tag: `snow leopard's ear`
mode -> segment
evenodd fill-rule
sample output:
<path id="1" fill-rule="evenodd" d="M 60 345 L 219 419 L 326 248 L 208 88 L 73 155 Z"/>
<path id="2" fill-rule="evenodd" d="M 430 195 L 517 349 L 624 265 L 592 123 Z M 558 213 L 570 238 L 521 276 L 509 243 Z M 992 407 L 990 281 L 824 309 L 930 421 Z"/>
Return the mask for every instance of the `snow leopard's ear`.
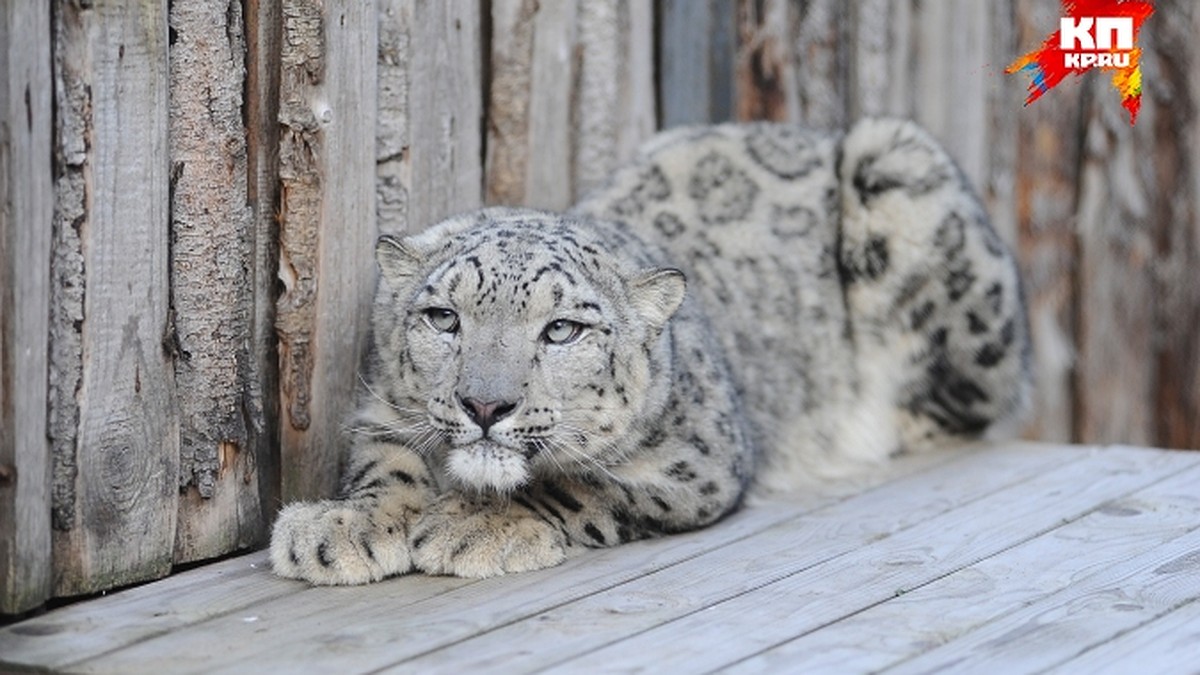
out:
<path id="1" fill-rule="evenodd" d="M 630 281 L 628 286 L 629 298 L 636 312 L 656 329 L 662 328 L 670 317 L 677 311 L 684 299 L 686 291 L 686 277 L 680 270 L 672 268 L 660 268 L 641 272 Z"/>
<path id="2" fill-rule="evenodd" d="M 410 277 L 417 273 L 424 259 L 416 248 L 404 239 L 391 235 L 384 234 L 378 238 L 375 249 L 376 259 L 384 277 L 390 280 L 397 280 Z"/>

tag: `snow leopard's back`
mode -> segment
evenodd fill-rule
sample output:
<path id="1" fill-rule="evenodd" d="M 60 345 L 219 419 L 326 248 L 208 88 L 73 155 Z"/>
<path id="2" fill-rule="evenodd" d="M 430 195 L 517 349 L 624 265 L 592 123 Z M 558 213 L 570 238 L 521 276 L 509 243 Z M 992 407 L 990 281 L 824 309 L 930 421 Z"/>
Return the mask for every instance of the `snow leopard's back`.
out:
<path id="1" fill-rule="evenodd" d="M 688 289 L 705 307 L 727 355 L 764 459 L 758 483 L 768 489 L 788 488 L 816 476 L 836 475 L 901 450 L 917 450 L 950 437 L 973 436 L 1020 408 L 1026 394 L 1028 335 L 1016 266 L 960 171 L 928 134 L 910 122 L 864 119 L 843 136 L 775 123 L 675 129 L 651 141 L 634 164 L 618 172 L 608 185 L 578 204 L 576 211 L 627 222 L 647 238 L 664 244 L 689 279 Z"/>

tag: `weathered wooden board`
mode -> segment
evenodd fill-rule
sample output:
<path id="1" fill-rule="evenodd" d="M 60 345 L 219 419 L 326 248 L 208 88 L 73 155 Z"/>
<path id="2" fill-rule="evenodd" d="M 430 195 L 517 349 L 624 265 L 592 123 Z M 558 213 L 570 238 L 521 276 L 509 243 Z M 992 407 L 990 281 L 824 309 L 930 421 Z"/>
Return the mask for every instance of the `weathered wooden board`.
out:
<path id="1" fill-rule="evenodd" d="M 196 656 L 206 670 L 234 669 L 273 652 L 271 659 L 279 669 L 298 668 L 320 656 L 326 644 L 355 644 L 353 661 L 348 654 L 343 668 L 368 671 L 462 641 L 490 627 L 518 624 L 526 630 L 502 635 L 456 655 L 473 659 L 495 648 L 499 657 L 528 649 L 528 629 L 552 631 L 554 648 L 538 649 L 537 661 L 584 640 L 604 637 L 599 617 L 608 616 L 614 622 L 648 620 L 672 609 L 704 601 L 697 593 L 733 592 L 744 580 L 711 583 L 737 568 L 774 579 L 773 566 L 788 566 L 796 555 L 794 537 L 782 536 L 789 522 L 803 522 L 820 532 L 836 533 L 846 526 L 862 533 L 853 540 L 869 541 L 894 527 L 897 519 L 910 524 L 949 508 L 1002 475 L 1016 481 L 1068 458 L 1039 454 L 1038 448 L 1026 448 L 985 459 L 973 480 L 950 472 L 923 479 L 923 472 L 867 493 L 865 502 L 812 510 L 833 500 L 814 495 L 817 501 L 745 513 L 719 528 L 650 545 L 636 544 L 630 558 L 620 548 L 588 554 L 586 558 L 569 561 L 563 569 L 489 580 L 420 602 L 404 613 L 385 606 L 369 607 L 347 601 L 330 603 L 318 614 L 304 598 L 282 598 L 263 606 L 272 616 L 289 618 L 257 626 L 259 641 L 244 642 L 228 639 L 230 645 L 219 653 Z M 104 667 L 119 670 L 162 654 L 180 654 L 195 637 L 174 633 L 115 656 Z M 195 631 L 214 636 L 241 630 L 235 617 L 224 617 L 195 627 Z M 635 600 L 601 603 L 612 592 L 623 598 L 670 596 L 670 600 L 637 604 Z M 307 638 L 313 630 L 325 635 L 319 643 Z M 833 545 L 851 547 L 856 544 L 835 538 Z M 329 627 L 354 624 L 351 629 L 330 631 Z M 946 465 L 962 464 L 970 456 L 961 456 Z M 390 638 L 396 635 L 407 636 L 400 645 Z M 814 517 L 830 526 L 812 525 Z M 851 516 L 839 526 L 839 514 Z M 585 624 L 573 620 L 586 615 Z"/>
<path id="2" fill-rule="evenodd" d="M 61 668 L 71 663 L 98 656 L 121 644 L 129 644 L 218 615 L 235 612 L 246 606 L 296 591 L 296 584 L 282 579 L 261 574 L 270 567 L 266 554 L 258 553 L 208 565 L 186 574 L 173 576 L 156 583 L 122 591 L 106 602 L 80 605 L 68 615 L 44 615 L 0 633 L 0 652 L 6 659 L 36 663 L 47 668 Z M 68 652 L 55 646 L 64 639 L 73 645 Z M 44 636 L 49 639 L 31 640 L 28 636 Z M 97 631 L 96 626 L 104 626 L 104 632 Z"/>
<path id="3" fill-rule="evenodd" d="M 1200 482 L 1200 469 L 1196 467 L 1127 496 L 1116 499 L 1070 523 L 920 587 L 907 589 L 895 598 L 873 606 L 830 625 L 771 648 L 738 664 L 731 672 L 744 673 L 776 672 L 786 667 L 814 672 L 876 672 L 897 664 L 936 645 L 947 643 L 989 622 L 1002 618 L 1006 611 L 1038 601 L 1150 549 L 1167 543 L 1198 527 L 1195 517 L 1200 501 L 1194 487 Z M 1080 563 L 1080 550 L 1095 551 Z"/>
<path id="4" fill-rule="evenodd" d="M 1067 442 L 1073 437 L 1074 402 L 1075 318 L 1077 259 L 1076 255 L 1077 205 L 1082 152 L 1078 127 L 1082 109 L 1082 87 L 1078 81 L 1061 84 L 1038 104 L 1022 108 L 1008 107 L 1018 121 L 1015 169 L 1016 248 L 1024 281 L 1033 343 L 1034 403 L 1024 432 L 1028 437 Z M 1045 37 L 1047 25 L 1053 25 L 1060 11 L 1058 3 L 1051 0 L 1020 0 L 1016 3 L 1017 37 L 1010 59 L 1037 46 Z M 1014 77 L 1024 88 L 1029 82 L 1023 75 Z M 1014 100 L 1024 100 L 1024 90 Z"/>
<path id="5" fill-rule="evenodd" d="M 280 0 L 245 0 L 246 66 L 246 99 L 244 103 L 247 144 L 248 199 L 253 209 L 251 250 L 253 292 L 251 298 L 249 364 L 253 370 L 245 377 L 251 393 L 248 400 L 261 404 L 261 412 L 256 412 L 263 428 L 254 428 L 250 436 L 263 524 L 269 525 L 280 502 L 279 424 L 280 412 L 279 358 L 276 343 L 275 314 L 275 291 L 278 280 L 278 213 L 280 189 L 279 170 L 279 103 L 281 20 Z"/>
<path id="6" fill-rule="evenodd" d="M 450 215 L 479 207 L 482 197 L 482 38 L 478 3 L 468 0 L 437 1 L 419 0 L 413 3 L 405 24 L 408 35 L 408 64 L 407 144 L 402 171 L 407 179 L 408 205 L 405 230 L 415 233 Z"/>
<path id="7" fill-rule="evenodd" d="M 46 345 L 50 298 L 50 255 L 53 201 L 51 127 L 50 25 L 50 7 L 44 3 L 6 3 L 0 10 L 0 613 L 16 613 L 37 606 L 51 594 L 50 463 L 46 410 L 48 349 Z"/>
<path id="8" fill-rule="evenodd" d="M 652 134 L 655 128 L 655 97 L 653 81 L 653 20 L 651 3 L 634 0 L 591 0 L 579 3 L 577 19 L 577 85 L 570 100 L 574 127 L 571 170 L 572 192 L 575 198 L 602 184 L 621 161 L 630 158 L 638 146 Z"/>
<path id="9" fill-rule="evenodd" d="M 784 0 L 737 0 L 737 41 L 734 75 L 734 118 L 740 121 L 765 120 L 781 121 L 794 120 L 799 113 L 799 96 L 792 53 L 792 4 Z M 660 86 L 665 89 L 671 85 L 664 81 Z"/>
<path id="10" fill-rule="evenodd" d="M 1079 297 L 1075 308 L 1078 358 L 1075 364 L 1075 438 L 1090 442 L 1112 442 L 1118 439 L 1135 444 L 1152 444 L 1154 435 L 1153 404 L 1155 397 L 1154 361 L 1155 319 L 1154 256 L 1152 158 L 1142 150 L 1152 144 L 1151 129 L 1146 123 L 1131 127 L 1128 116 L 1107 78 L 1091 77 L 1086 84 L 1088 100 L 1085 109 L 1076 230 Z"/>
<path id="11" fill-rule="evenodd" d="M 281 5 L 283 27 L 280 90 L 280 153 L 279 275 L 283 288 L 277 302 L 276 326 L 279 334 L 281 421 L 281 488 L 284 499 L 307 498 L 332 494 L 337 482 L 340 456 L 346 444 L 343 423 L 353 402 L 374 277 L 371 253 L 375 236 L 375 161 L 365 140 L 375 136 L 377 14 L 374 4 L 350 1 L 284 0 Z"/>
<path id="12" fill-rule="evenodd" d="M 421 651 L 488 625 L 489 621 L 507 622 L 511 616 L 528 616 L 559 603 L 582 597 L 740 540 L 830 500 L 830 496 L 813 496 L 809 499 L 737 516 L 722 527 L 695 537 L 674 538 L 636 555 L 638 563 L 631 569 L 619 550 L 605 551 L 567 562 L 561 570 L 479 582 L 415 577 L 390 581 L 384 586 L 355 589 L 308 589 L 302 584 L 293 584 L 301 594 L 261 605 L 256 610 L 256 641 L 245 643 L 234 638 L 230 655 L 205 654 L 196 662 L 201 669 L 237 669 L 277 638 L 284 639 L 308 626 L 327 632 L 330 625 L 358 623 L 366 610 L 372 616 L 371 623 L 391 624 L 398 620 L 408 627 L 401 629 L 413 639 L 405 649 Z M 157 663 L 167 668 L 177 649 L 187 649 L 187 641 L 166 634 L 130 653 L 118 652 L 103 668 L 128 668 L 132 662 Z M 871 481 L 907 475 L 954 458 L 944 452 L 894 466 Z M 323 643 L 365 646 L 364 659 L 378 658 L 373 636 L 355 629 L 352 634 L 328 634 Z M 196 625 L 204 633 L 244 630 L 245 613 Z M 380 598 L 389 598 L 376 616 L 368 606 Z M 461 601 L 473 605 L 468 616 L 456 608 Z M 438 642 L 427 644 L 421 636 L 433 635 Z M 412 602 L 412 609 L 401 612 L 397 607 Z M 123 644 L 133 644 L 138 640 L 122 638 Z M 281 662 L 276 667 L 284 670 L 289 666 Z"/>
<path id="13" fill-rule="evenodd" d="M 1086 652 L 1043 671 L 1055 675 L 1062 675 L 1072 673 L 1088 673 L 1092 675 L 1120 675 L 1137 668 L 1129 656 L 1138 654 L 1151 655 L 1154 672 L 1160 675 L 1186 675 L 1196 672 L 1196 665 L 1200 660 L 1200 600 L 1193 599 L 1188 603 L 1099 645 L 1093 645 Z"/>
<path id="14" fill-rule="evenodd" d="M 54 548 L 56 592 L 61 595 L 89 592 L 166 574 L 172 564 L 179 483 L 178 416 L 171 354 L 168 120 L 168 29 L 165 5 L 100 2 L 90 4 L 60 3 L 54 16 L 57 132 L 56 201 L 51 340 L 51 434 L 54 450 Z"/>
<path id="15" fill-rule="evenodd" d="M 562 209 L 570 205 L 572 198 L 572 183 L 564 178 L 564 168 L 570 166 L 573 139 L 570 101 L 576 79 L 577 21 L 578 4 L 573 0 L 551 3 L 540 3 L 529 0 L 498 0 L 491 4 L 491 41 L 486 132 L 485 197 L 487 203 Z"/>
<path id="16" fill-rule="evenodd" d="M 1028 479 L 1035 471 L 1049 469 L 1064 460 L 1060 457 L 1038 457 L 1027 449 L 986 458 L 980 476 L 952 482 L 947 480 L 962 461 L 945 464 L 948 471 L 916 474 L 893 482 L 840 503 L 834 503 L 774 524 L 729 545 L 648 573 L 619 586 L 593 593 L 570 604 L 556 603 L 549 610 L 512 623 L 465 642 L 459 642 L 404 663 L 401 667 L 467 669 L 483 667 L 489 658 L 518 660 L 528 667 L 546 667 L 616 642 L 614 631 L 629 636 L 698 612 L 704 617 L 705 608 L 772 583 L 817 563 L 835 560 L 846 553 L 959 506 L 998 486 Z M 531 654 L 527 650 L 533 636 L 546 644 Z M 608 657 L 597 661 L 592 667 L 601 668 Z M 584 668 L 583 660 L 573 665 Z"/>
<path id="17" fill-rule="evenodd" d="M 1155 446 L 1200 449 L 1200 330 L 1200 209 L 1200 105 L 1195 100 L 1200 90 L 1200 50 L 1194 37 L 1200 33 L 1200 14 L 1195 3 L 1184 0 L 1167 0 L 1156 3 L 1153 30 L 1146 29 L 1147 74 L 1144 101 L 1147 127 L 1152 130 L 1152 172 L 1148 182 L 1153 192 L 1150 221 L 1155 245 L 1153 271 L 1156 310 L 1154 349 L 1155 396 L 1150 405 L 1155 418 L 1153 440 Z"/>
<path id="18" fill-rule="evenodd" d="M 902 460 L 873 481 L 793 502 L 760 503 L 703 532 L 586 553 L 550 570 L 479 581 L 411 576 L 358 588 L 316 588 L 268 576 L 262 554 L 236 559 L 0 629 L 0 663 L 96 673 L 181 672 L 281 672 L 333 668 L 343 672 L 456 672 L 483 667 L 507 671 L 633 671 L 668 662 L 681 669 L 768 673 L 784 669 L 853 671 L 1004 664 L 1011 673 L 1101 664 L 1119 671 L 1188 672 L 1199 651 L 1191 624 L 1200 599 L 1200 491 L 1200 455 L 1140 449 L 1008 445 Z"/>
<path id="19" fill-rule="evenodd" d="M 694 573 L 728 575 L 731 570 L 760 572 L 761 582 L 742 588 L 736 585 L 719 595 L 699 599 L 690 581 L 681 577 L 677 583 L 657 583 L 643 589 L 638 616 L 655 620 L 644 631 L 590 652 L 582 658 L 599 672 L 625 672 L 652 649 L 657 658 L 685 671 L 718 668 L 882 602 L 1003 551 L 1082 516 L 1106 501 L 1118 498 L 1196 463 L 1195 458 L 1159 456 L 1151 464 L 1139 450 L 1110 450 L 1101 455 L 1042 471 L 1032 478 L 1005 485 L 1003 490 L 979 496 L 958 508 L 921 517 L 904 515 L 890 528 L 874 533 L 867 529 L 863 541 L 823 534 L 812 518 L 828 515 L 829 526 L 852 526 L 862 521 L 831 509 L 805 519 L 786 540 L 791 548 L 768 557 L 757 555 L 737 566 L 707 567 Z M 584 667 L 584 660 L 562 662 L 555 668 L 564 673 Z M 888 541 L 878 549 L 866 545 L 871 536 Z M 766 571 L 767 561 L 787 560 L 778 570 Z M 588 635 L 600 634 L 605 626 L 591 624 Z M 629 585 L 618 592 L 633 601 Z M 627 625 L 621 634 L 628 637 L 637 627 Z M 688 611 L 673 608 L 681 597 Z M 620 595 L 607 606 L 621 607 Z M 787 603 L 771 603 L 772 598 L 789 598 Z M 1080 489 L 1056 489 L 1066 485 L 1087 487 Z M 720 643 L 720 653 L 705 648 Z"/>
<path id="20" fill-rule="evenodd" d="M 1015 671 L 1032 672 L 1061 664 L 1110 639 L 1167 615 L 1179 606 L 1194 602 L 1200 589 L 1200 528 L 1079 581 L 1048 597 L 1015 610 L 989 625 L 962 638 L 924 653 L 895 669 L 899 673 L 931 672 L 942 668 L 969 669 L 997 663 Z M 1200 654 L 1200 650 L 1191 644 L 1184 653 Z M 1146 666 L 1148 672 L 1159 672 L 1150 661 Z"/>
<path id="21" fill-rule="evenodd" d="M 657 28 L 658 60 L 658 76 L 660 80 L 660 109 L 661 127 L 666 128 L 682 125 L 726 121 L 733 117 L 733 85 L 734 59 L 736 48 L 737 8 L 735 0 L 661 0 L 659 9 L 660 17 Z"/>
<path id="22" fill-rule="evenodd" d="M 255 219 L 249 200 L 248 158 L 243 113 L 245 82 L 245 43 L 241 4 L 223 0 L 206 0 L 170 4 L 171 305 L 173 332 L 168 338 L 173 353 L 180 425 L 180 494 L 175 561 L 184 562 L 212 557 L 262 541 L 265 529 L 259 502 L 256 449 L 264 446 L 265 421 L 260 388 L 253 382 L 264 369 L 253 361 L 251 340 L 255 286 Z"/>
<path id="23" fill-rule="evenodd" d="M 618 163 L 630 157 L 638 145 L 655 130 L 655 97 L 652 78 L 653 44 L 651 3 L 616 0 L 582 3 L 571 0 L 553 3 L 507 0 L 492 3 L 486 141 L 486 202 L 563 210 L 589 189 L 603 182 Z"/>

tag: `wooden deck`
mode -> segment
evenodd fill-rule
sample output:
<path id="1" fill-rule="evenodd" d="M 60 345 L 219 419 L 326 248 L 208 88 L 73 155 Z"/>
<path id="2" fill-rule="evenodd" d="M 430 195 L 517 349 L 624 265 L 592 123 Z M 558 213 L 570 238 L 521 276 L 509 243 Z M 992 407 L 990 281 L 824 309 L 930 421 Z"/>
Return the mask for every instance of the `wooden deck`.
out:
<path id="1" fill-rule="evenodd" d="M 1127 673 L 1200 672 L 1200 454 L 1116 447 L 1095 448 L 1010 443 L 900 461 L 870 486 L 751 507 L 707 531 L 590 553 L 555 569 L 483 581 L 411 576 L 356 588 L 314 588 L 272 577 L 260 552 L 54 611 L 0 630 L 0 665 L 92 673 L 273 672 L 625 672 L 641 670 L 681 672 L 917 672 L 940 671 Z"/>

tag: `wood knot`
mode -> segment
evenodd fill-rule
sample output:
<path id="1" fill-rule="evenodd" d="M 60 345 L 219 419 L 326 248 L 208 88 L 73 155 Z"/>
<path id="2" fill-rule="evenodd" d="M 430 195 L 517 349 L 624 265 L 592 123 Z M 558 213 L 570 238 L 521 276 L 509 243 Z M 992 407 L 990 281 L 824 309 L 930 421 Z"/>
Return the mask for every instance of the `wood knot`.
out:
<path id="1" fill-rule="evenodd" d="M 17 477 L 17 470 L 15 466 L 10 464 L 0 464 L 0 487 L 7 487 L 11 485 L 15 485 Z"/>

